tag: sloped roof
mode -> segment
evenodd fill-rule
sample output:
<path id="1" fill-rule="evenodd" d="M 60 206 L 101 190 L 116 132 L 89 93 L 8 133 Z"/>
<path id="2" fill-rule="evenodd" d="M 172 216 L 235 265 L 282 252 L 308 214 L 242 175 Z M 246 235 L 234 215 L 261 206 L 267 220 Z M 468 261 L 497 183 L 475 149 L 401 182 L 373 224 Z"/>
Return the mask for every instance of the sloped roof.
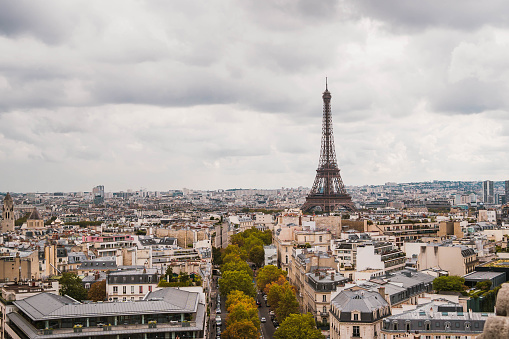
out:
<path id="1" fill-rule="evenodd" d="M 16 306 L 34 320 L 60 319 L 63 318 L 74 318 L 139 314 L 178 313 L 191 313 L 196 312 L 198 304 L 199 297 L 198 293 L 186 291 L 174 288 L 164 288 L 158 291 L 150 293 L 145 300 L 126 302 L 114 302 L 92 303 L 83 304 L 75 301 L 67 296 L 61 296 L 49 293 L 42 293 L 14 302 Z"/>
<path id="2" fill-rule="evenodd" d="M 359 311 L 362 313 L 371 313 L 375 310 L 379 309 L 383 307 L 389 306 L 387 302 L 379 293 L 370 291 L 360 290 L 355 291 L 349 290 L 344 290 L 337 295 L 332 301 L 335 307 L 337 308 L 342 312 L 346 312 Z"/>
<path id="3" fill-rule="evenodd" d="M 41 220 L 42 218 L 40 216 L 36 207 L 35 206 L 31 213 L 28 219 L 29 220 Z"/>

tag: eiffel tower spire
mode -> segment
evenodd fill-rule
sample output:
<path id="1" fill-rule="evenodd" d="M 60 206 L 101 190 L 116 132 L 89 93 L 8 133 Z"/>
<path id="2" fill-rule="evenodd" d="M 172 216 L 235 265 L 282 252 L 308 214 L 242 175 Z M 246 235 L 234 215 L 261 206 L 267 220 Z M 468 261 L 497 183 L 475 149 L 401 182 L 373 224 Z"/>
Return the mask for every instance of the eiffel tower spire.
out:
<path id="1" fill-rule="evenodd" d="M 323 212 L 331 212 L 340 207 L 352 210 L 354 209 L 354 205 L 344 186 L 337 163 L 334 144 L 333 127 L 330 102 L 332 97 L 328 90 L 327 77 L 326 79 L 326 89 L 322 96 L 323 102 L 323 115 L 322 130 L 321 149 L 319 163 L 314 183 L 310 193 L 306 199 L 306 201 L 302 207 L 303 210 L 310 210 L 314 208 L 320 207 Z"/>

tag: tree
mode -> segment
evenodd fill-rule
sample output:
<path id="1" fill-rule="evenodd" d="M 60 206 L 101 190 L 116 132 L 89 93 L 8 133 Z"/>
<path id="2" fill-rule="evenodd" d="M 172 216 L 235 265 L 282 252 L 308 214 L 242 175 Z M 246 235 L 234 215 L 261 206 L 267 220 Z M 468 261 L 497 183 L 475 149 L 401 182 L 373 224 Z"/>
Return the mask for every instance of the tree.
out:
<path id="1" fill-rule="evenodd" d="M 464 288 L 465 279 L 461 277 L 457 276 L 440 276 L 442 277 L 438 277 L 433 280 L 433 289 L 436 291 L 453 291 L 460 292 L 464 291 L 465 287 Z"/>
<path id="2" fill-rule="evenodd" d="M 225 304 L 228 311 L 229 313 L 230 311 L 229 307 L 238 303 L 245 303 L 250 305 L 254 308 L 257 308 L 255 300 L 250 296 L 247 295 L 243 292 L 238 290 L 234 290 L 229 293 L 227 297 L 226 304 Z"/>
<path id="3" fill-rule="evenodd" d="M 165 272 L 165 276 L 162 278 L 167 278 L 165 279 L 169 282 L 172 282 L 173 280 L 173 270 L 171 266 L 168 266 Z"/>
<path id="4" fill-rule="evenodd" d="M 92 284 L 88 292 L 88 299 L 93 301 L 95 302 L 100 301 L 104 301 L 106 298 L 106 280 L 102 280 L 96 282 Z"/>
<path id="5" fill-rule="evenodd" d="M 227 321 L 228 325 L 232 324 L 236 322 L 247 320 L 251 321 L 257 329 L 260 325 L 260 321 L 258 315 L 258 311 L 257 307 L 250 304 L 241 302 L 236 304 L 230 305 Z"/>
<path id="6" fill-rule="evenodd" d="M 222 249 L 220 248 L 212 247 L 212 252 L 213 264 L 216 265 L 221 265 L 222 263 Z"/>
<path id="7" fill-rule="evenodd" d="M 75 273 L 69 272 L 64 272 L 61 277 L 59 281 L 60 287 L 60 295 L 67 295 L 79 301 L 86 300 L 87 298 L 87 293 L 86 289 L 82 286 L 82 281 Z"/>
<path id="8" fill-rule="evenodd" d="M 475 288 L 481 290 L 486 290 L 484 291 L 490 290 L 491 286 L 492 286 L 492 282 L 490 280 L 487 280 L 483 281 L 477 282 Z"/>
<path id="9" fill-rule="evenodd" d="M 252 247 L 249 252 L 249 260 L 259 267 L 263 265 L 265 258 L 265 254 L 264 250 L 263 245 L 259 245 Z"/>
<path id="10" fill-rule="evenodd" d="M 227 326 L 226 330 L 222 333 L 221 337 L 228 339 L 256 339 L 259 337 L 259 333 L 258 328 L 254 326 L 252 322 L 248 320 L 243 320 L 231 324 Z"/>
<path id="11" fill-rule="evenodd" d="M 294 314 L 300 314 L 299 308 L 299 304 L 294 293 L 292 289 L 287 288 L 283 288 L 283 292 L 278 303 L 278 307 L 274 310 L 277 318 L 280 323 L 284 321 L 289 315 Z"/>
<path id="12" fill-rule="evenodd" d="M 281 323 L 279 329 L 275 330 L 274 337 L 276 339 L 323 339 L 325 338 L 317 328 L 313 316 L 309 313 L 304 314 L 292 314 L 287 317 L 285 321 Z"/>
<path id="13" fill-rule="evenodd" d="M 256 285 L 257 283 L 257 287 L 260 291 L 264 291 L 266 286 L 271 283 L 278 280 L 281 277 L 286 277 L 287 273 L 286 271 L 280 269 L 273 265 L 268 265 L 263 267 L 258 271 Z"/>
<path id="14" fill-rule="evenodd" d="M 182 283 L 184 283 L 189 282 L 190 278 L 189 274 L 185 272 L 180 272 L 179 276 L 178 277 L 178 281 Z"/>
<path id="15" fill-rule="evenodd" d="M 222 272 L 231 271 L 242 271 L 247 273 L 251 276 L 253 276 L 253 272 L 249 265 L 248 266 L 247 262 L 240 260 L 232 260 L 227 262 L 223 264 L 222 268 Z"/>
<path id="16" fill-rule="evenodd" d="M 247 273 L 243 271 L 227 271 L 222 273 L 222 276 L 219 280 L 219 290 L 223 296 L 228 296 L 232 290 L 238 290 L 243 292 L 247 295 L 252 297 L 256 297 L 256 291 L 252 282 L 252 277 Z"/>
<path id="17" fill-rule="evenodd" d="M 233 254 L 235 254 L 241 258 L 241 260 L 247 260 L 247 252 L 242 248 L 236 245 L 229 245 L 224 251 L 222 254 L 222 257 L 223 263 L 227 261 L 226 259 L 228 255 Z M 234 257 L 236 256 L 231 256 Z"/>

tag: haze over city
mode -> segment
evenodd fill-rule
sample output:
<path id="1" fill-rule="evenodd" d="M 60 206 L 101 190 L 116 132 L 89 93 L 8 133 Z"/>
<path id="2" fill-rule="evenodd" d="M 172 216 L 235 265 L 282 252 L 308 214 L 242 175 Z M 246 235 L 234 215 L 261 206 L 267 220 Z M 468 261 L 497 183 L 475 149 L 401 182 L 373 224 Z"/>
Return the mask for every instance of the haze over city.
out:
<path id="1" fill-rule="evenodd" d="M 153 191 L 186 187 L 199 189 L 299 187 L 312 185 L 319 157 L 322 115 L 322 93 L 328 76 L 338 162 L 345 185 L 356 185 L 439 180 L 506 180 L 509 161 L 506 146 L 509 140 L 508 79 L 509 34 L 505 15 L 509 10 L 507 1 L 491 1 L 480 8 L 477 1 L 444 1 L 434 4 L 391 0 L 387 1 L 192 1 L 179 2 L 151 1 L 49 1 L 41 2 L 0 0 L 0 175 L 3 191 L 27 192 L 46 191 L 87 191 L 101 183 L 110 191 L 143 187 Z"/>

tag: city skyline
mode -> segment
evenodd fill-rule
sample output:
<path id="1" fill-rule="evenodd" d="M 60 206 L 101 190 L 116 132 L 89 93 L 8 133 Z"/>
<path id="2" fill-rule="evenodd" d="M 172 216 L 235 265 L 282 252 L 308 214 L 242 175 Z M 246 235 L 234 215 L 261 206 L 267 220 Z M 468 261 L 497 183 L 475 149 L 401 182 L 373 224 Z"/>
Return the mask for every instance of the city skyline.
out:
<path id="1" fill-rule="evenodd" d="M 322 115 L 321 96 L 328 76 L 338 164 L 345 186 L 438 180 L 501 181 L 508 179 L 509 104 L 504 96 L 508 86 L 505 56 L 509 54 L 509 31 L 503 14 L 509 10 L 509 4 L 498 0 L 479 8 L 474 1 L 465 1 L 460 9 L 448 0 L 440 5 L 409 3 L 393 0 L 383 5 L 373 1 L 285 1 L 274 3 L 219 1 L 178 3 L 115 1 L 104 3 L 82 2 L 72 7 L 64 1 L 49 1 L 39 5 L 27 1 L 3 2 L 0 19 L 0 93 L 0 175 L 3 192 L 88 191 L 102 183 L 108 192 L 144 186 L 149 190 L 236 188 L 312 187 L 319 158 Z"/>

